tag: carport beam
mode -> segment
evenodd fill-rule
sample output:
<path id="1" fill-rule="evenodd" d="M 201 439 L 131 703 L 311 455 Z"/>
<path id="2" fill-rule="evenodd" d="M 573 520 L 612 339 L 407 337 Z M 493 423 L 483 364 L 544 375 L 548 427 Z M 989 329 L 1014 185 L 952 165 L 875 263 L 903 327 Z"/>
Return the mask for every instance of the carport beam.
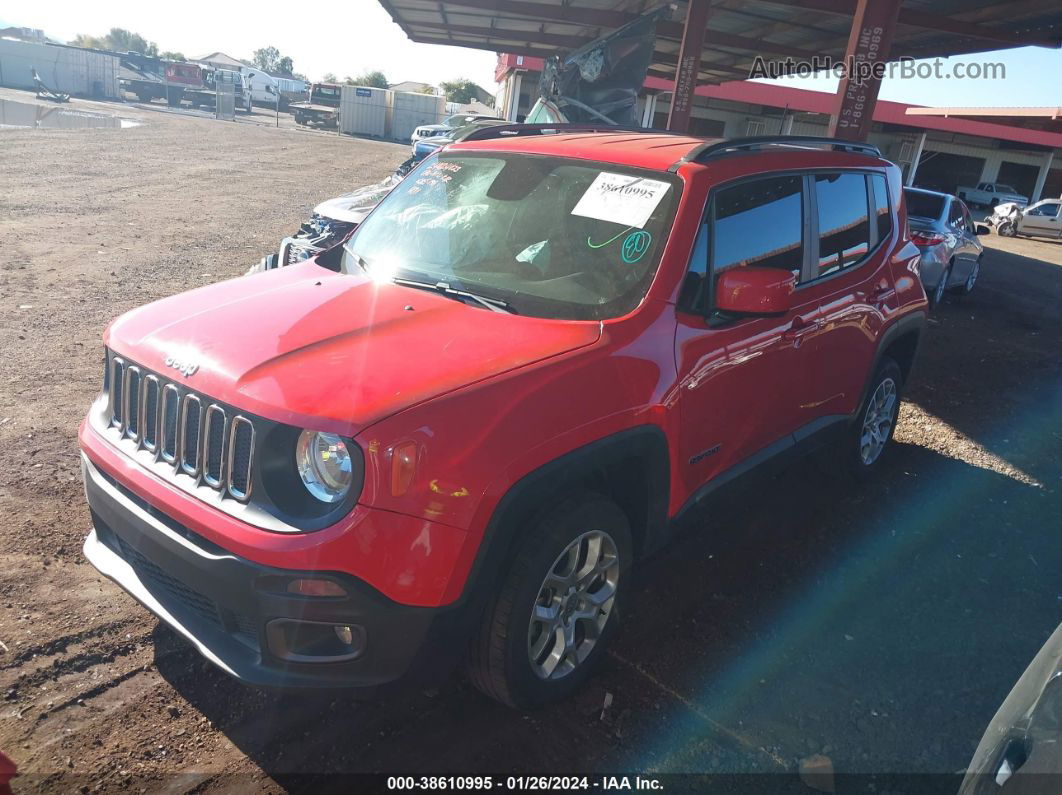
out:
<path id="1" fill-rule="evenodd" d="M 687 9 L 686 18 L 682 33 L 681 44 L 667 126 L 668 130 L 679 132 L 688 132 L 693 99 L 698 80 L 709 7 L 709 0 L 689 0 Z"/>
<path id="2" fill-rule="evenodd" d="M 908 186 L 913 186 L 924 148 L 927 134 L 924 130 L 919 136 L 917 144 L 913 155 L 905 184 Z"/>
<path id="3" fill-rule="evenodd" d="M 840 82 L 830 120 L 829 135 L 852 141 L 865 141 L 870 132 L 881 80 L 880 70 L 888 59 L 902 0 L 858 0 L 853 16 L 844 62 L 848 72 Z"/>

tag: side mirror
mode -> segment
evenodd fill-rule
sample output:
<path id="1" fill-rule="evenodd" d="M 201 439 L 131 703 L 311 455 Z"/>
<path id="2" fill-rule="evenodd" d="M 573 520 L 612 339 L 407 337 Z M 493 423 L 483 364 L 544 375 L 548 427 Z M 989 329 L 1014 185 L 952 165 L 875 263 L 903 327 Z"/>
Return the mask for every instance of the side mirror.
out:
<path id="1" fill-rule="evenodd" d="M 777 268 L 737 267 L 723 272 L 717 279 L 715 305 L 717 309 L 725 312 L 747 314 L 778 314 L 786 312 L 790 308 L 797 278 L 791 271 Z"/>

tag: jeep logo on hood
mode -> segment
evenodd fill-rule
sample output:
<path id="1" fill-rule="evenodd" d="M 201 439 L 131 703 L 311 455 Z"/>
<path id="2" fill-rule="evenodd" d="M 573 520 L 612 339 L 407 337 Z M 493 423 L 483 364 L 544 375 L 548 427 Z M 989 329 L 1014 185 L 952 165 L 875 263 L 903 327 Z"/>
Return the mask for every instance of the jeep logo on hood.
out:
<path id="1" fill-rule="evenodd" d="M 165 366 L 176 370 L 186 377 L 192 376 L 200 367 L 197 363 L 186 362 L 182 361 L 169 354 L 164 361 Z"/>

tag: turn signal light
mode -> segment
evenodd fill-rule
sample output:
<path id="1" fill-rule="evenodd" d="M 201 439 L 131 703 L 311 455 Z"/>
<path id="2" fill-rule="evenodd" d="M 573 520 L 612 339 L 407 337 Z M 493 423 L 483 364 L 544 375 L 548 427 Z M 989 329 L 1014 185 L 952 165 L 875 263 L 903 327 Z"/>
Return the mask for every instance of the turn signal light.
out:
<path id="1" fill-rule="evenodd" d="M 307 578 L 290 581 L 286 589 L 290 593 L 304 596 L 319 597 L 343 597 L 347 595 L 346 590 L 333 581 L 324 579 Z"/>
<path id="2" fill-rule="evenodd" d="M 401 496 L 407 492 L 415 474 L 417 447 L 416 442 L 403 442 L 393 448 L 391 456 L 392 465 L 391 480 L 391 492 L 393 496 Z"/>

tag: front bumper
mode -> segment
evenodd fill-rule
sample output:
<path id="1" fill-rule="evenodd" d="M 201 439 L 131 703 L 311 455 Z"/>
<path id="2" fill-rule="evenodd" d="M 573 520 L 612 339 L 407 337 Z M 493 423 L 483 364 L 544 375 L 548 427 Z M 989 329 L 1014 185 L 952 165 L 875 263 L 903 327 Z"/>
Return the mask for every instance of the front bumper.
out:
<path id="1" fill-rule="evenodd" d="M 291 688 L 342 687 L 374 692 L 391 686 L 434 681 L 448 672 L 461 654 L 469 627 L 467 609 L 414 607 L 397 604 L 352 576 L 325 570 L 296 571 L 265 566 L 237 556 L 184 527 L 129 490 L 82 455 L 84 482 L 94 527 L 85 542 L 84 551 L 90 562 L 196 647 L 209 660 L 235 678 L 255 686 Z M 293 621 L 352 627 L 364 646 L 354 655 L 333 661 L 305 662 L 289 659 L 280 628 Z M 284 593 L 284 584 L 299 576 L 318 577 L 325 575 L 348 590 L 348 597 L 305 597 Z"/>

